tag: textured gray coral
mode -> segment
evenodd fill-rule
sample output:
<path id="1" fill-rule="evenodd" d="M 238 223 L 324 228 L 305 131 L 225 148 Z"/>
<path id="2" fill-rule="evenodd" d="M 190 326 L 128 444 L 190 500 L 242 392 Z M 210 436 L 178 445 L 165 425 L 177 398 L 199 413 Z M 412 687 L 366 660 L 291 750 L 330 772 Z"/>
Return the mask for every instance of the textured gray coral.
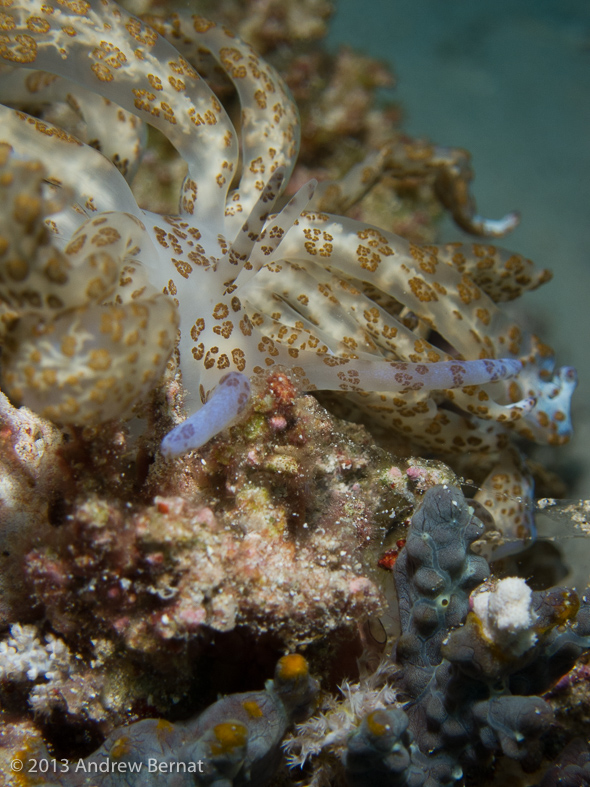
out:
<path id="1" fill-rule="evenodd" d="M 400 622 L 403 633 L 397 643 L 397 659 L 408 666 L 404 671 L 403 686 L 413 696 L 417 696 L 430 681 L 432 668 L 440 662 L 440 647 L 449 629 L 462 623 L 469 609 L 469 593 L 489 575 L 489 567 L 484 558 L 469 553 L 469 546 L 483 535 L 483 525 L 472 516 L 459 490 L 452 487 L 439 486 L 426 493 L 423 504 L 414 517 L 405 547 L 396 563 L 394 573 L 399 602 Z"/>
<path id="2" fill-rule="evenodd" d="M 435 787 L 453 784 L 461 775 L 461 771 L 450 758 L 443 756 L 429 758 L 422 754 L 412 740 L 408 727 L 409 721 L 407 715 L 400 709 L 377 710 L 367 715 L 350 739 L 345 759 L 348 781 L 351 787 Z"/>
<path id="3" fill-rule="evenodd" d="M 183 723 L 172 724 L 159 719 L 146 719 L 114 731 L 94 754 L 69 766 L 67 772 L 60 768 L 61 776 L 48 778 L 43 787 L 94 787 L 99 773 L 99 787 L 148 787 L 163 783 L 171 787 L 247 787 L 262 787 L 271 779 L 281 758 L 280 743 L 292 722 L 307 717 L 315 706 L 318 684 L 310 675 L 306 660 L 296 653 L 279 659 L 273 680 L 268 680 L 264 691 L 233 694 L 220 699 L 195 718 Z"/>
<path id="4" fill-rule="evenodd" d="M 590 751 L 585 740 L 578 738 L 571 742 L 564 751 L 556 764 L 546 773 L 539 787 L 588 787 L 590 783 Z"/>
<path id="5" fill-rule="evenodd" d="M 421 752 L 409 756 L 406 770 L 389 779 L 392 784 L 440 786 L 461 780 L 463 768 L 488 764 L 497 753 L 518 760 L 526 770 L 536 767 L 540 760 L 539 736 L 548 729 L 553 717 L 549 703 L 535 695 L 545 693 L 558 678 L 570 670 L 583 651 L 590 647 L 590 599 L 579 600 L 575 592 L 561 588 L 523 594 L 520 625 L 528 638 L 516 648 L 502 647 L 500 638 L 478 616 L 486 606 L 472 601 L 483 593 L 493 593 L 498 588 L 488 583 L 470 598 L 469 593 L 490 573 L 486 560 L 470 553 L 470 545 L 483 534 L 483 527 L 458 489 L 440 485 L 427 491 L 421 509 L 414 515 L 407 542 L 395 566 L 394 574 L 399 601 L 402 632 L 394 655 L 402 668 L 399 683 L 406 695 L 408 727 Z M 388 769 L 394 773 L 392 755 L 410 744 L 401 716 L 391 716 L 389 723 L 373 724 L 370 714 L 351 738 L 347 756 L 351 784 L 355 787 L 378 783 Z M 499 593 L 493 603 L 514 603 L 514 593 Z M 517 580 L 509 587 L 516 592 L 521 583 Z M 422 768 L 423 782 L 416 774 Z"/>

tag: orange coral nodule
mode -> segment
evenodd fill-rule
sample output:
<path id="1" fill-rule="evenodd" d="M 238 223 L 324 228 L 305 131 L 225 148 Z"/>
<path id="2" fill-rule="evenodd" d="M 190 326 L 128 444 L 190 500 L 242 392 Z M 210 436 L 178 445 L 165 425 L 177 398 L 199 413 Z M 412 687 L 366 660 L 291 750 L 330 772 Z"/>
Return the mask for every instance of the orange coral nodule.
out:
<path id="1" fill-rule="evenodd" d="M 244 724 L 234 721 L 220 723 L 214 726 L 213 730 L 216 740 L 210 747 L 212 754 L 218 756 L 232 751 L 236 748 L 245 746 L 247 744 L 248 734 L 247 728 Z"/>
<path id="2" fill-rule="evenodd" d="M 37 760 L 48 755 L 41 738 L 34 735 L 26 735 L 22 747 L 14 752 L 12 761 L 18 763 L 28 763 L 31 758 Z M 28 766 L 26 771 L 19 772 L 15 769 L 12 775 L 12 781 L 9 783 L 15 785 L 15 787 L 34 787 L 34 785 L 39 784 L 39 778 L 37 774 L 31 776 Z"/>
<path id="3" fill-rule="evenodd" d="M 277 678 L 283 681 L 295 680 L 303 677 L 307 677 L 309 673 L 309 666 L 307 660 L 299 654 L 290 654 L 281 658 L 278 663 L 276 672 Z"/>
<path id="4" fill-rule="evenodd" d="M 131 744 L 130 740 L 128 736 L 122 736 L 116 740 L 114 744 L 109 753 L 112 759 L 119 759 L 129 754 L 131 750 Z"/>
<path id="5" fill-rule="evenodd" d="M 366 720 L 367 726 L 373 736 L 381 737 L 387 733 L 390 729 L 390 725 L 385 722 L 387 715 L 383 710 L 377 710 L 367 715 Z"/>
<path id="6" fill-rule="evenodd" d="M 263 711 L 258 703 L 258 702 L 252 700 L 248 701 L 243 701 L 242 706 L 247 713 L 251 718 L 261 718 L 263 715 Z"/>
<path id="7" fill-rule="evenodd" d="M 174 725 L 170 722 L 164 719 L 159 719 L 157 722 L 156 729 L 158 736 L 160 736 L 171 733 L 174 729 Z"/>

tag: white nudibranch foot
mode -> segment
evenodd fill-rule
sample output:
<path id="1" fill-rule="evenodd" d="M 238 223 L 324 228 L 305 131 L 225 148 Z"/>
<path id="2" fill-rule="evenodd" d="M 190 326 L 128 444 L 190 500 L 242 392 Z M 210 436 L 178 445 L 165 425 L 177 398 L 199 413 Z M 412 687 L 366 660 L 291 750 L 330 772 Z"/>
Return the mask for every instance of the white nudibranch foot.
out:
<path id="1" fill-rule="evenodd" d="M 355 365 L 362 375 L 364 382 L 381 390 L 391 392 L 400 390 L 439 389 L 453 388 L 466 385 L 485 384 L 516 376 L 522 368 L 522 362 L 511 359 L 486 359 L 474 361 L 451 361 L 427 364 L 381 361 L 356 361 Z M 195 413 L 165 436 L 161 444 L 161 450 L 164 456 L 172 458 L 200 447 L 221 431 L 231 425 L 243 410 L 250 396 L 250 383 L 245 374 L 231 372 L 224 376 L 213 390 L 207 402 Z M 327 368 L 324 377 L 313 389 L 336 390 L 342 389 L 342 384 Z M 527 410 L 534 405 L 534 400 L 524 400 L 512 406 Z"/>
<path id="2" fill-rule="evenodd" d="M 198 448 L 203 445 L 233 422 L 244 408 L 250 396 L 250 384 L 248 378 L 241 373 L 231 372 L 224 376 L 212 392 L 208 401 L 195 413 L 165 436 L 161 444 L 162 455 L 172 458 Z"/>

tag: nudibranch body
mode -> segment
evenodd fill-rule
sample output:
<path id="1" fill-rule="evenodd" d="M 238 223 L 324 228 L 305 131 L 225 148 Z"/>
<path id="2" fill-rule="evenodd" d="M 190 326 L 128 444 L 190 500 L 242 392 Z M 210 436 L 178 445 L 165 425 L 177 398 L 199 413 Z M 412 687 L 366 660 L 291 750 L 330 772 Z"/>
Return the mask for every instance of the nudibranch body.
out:
<path id="1" fill-rule="evenodd" d="M 296 160 L 299 130 L 296 109 L 277 72 L 227 30 L 198 16 L 138 19 L 109 0 L 15 0 L 3 8 L 0 55 L 11 67 L 0 78 L 0 100 L 20 107 L 63 100 L 74 110 L 92 147 L 58 127 L 15 109 L 0 107 L 1 141 L 5 142 L 1 185 L 12 208 L 0 228 L 0 287 L 4 341 L 2 381 L 11 398 L 58 422 L 84 424 L 124 416 L 161 375 L 176 339 L 188 407 L 197 413 L 165 438 L 162 451 L 172 456 L 199 446 L 233 420 L 249 398 L 249 378 L 278 364 L 291 368 L 305 388 L 348 391 L 379 420 L 437 452 L 498 451 L 507 444 L 506 424 L 525 437 L 557 443 L 567 439 L 570 430 L 569 401 L 576 381 L 572 369 L 554 371 L 552 352 L 508 317 L 474 280 L 485 267 L 490 292 L 499 284 L 519 291 L 519 273 L 528 262 L 488 246 L 418 247 L 391 233 L 314 209 L 314 183 L 303 186 L 287 204 L 280 198 Z M 137 118 L 160 129 L 189 165 L 175 217 L 141 211 L 126 180 L 135 170 L 142 138 Z M 212 55 L 235 85 L 242 108 L 239 137 L 222 105 L 197 71 L 202 57 Z M 118 168 L 99 152 L 120 128 L 125 131 L 120 150 L 109 153 Z M 428 340 L 433 331 L 444 338 L 445 351 Z"/>

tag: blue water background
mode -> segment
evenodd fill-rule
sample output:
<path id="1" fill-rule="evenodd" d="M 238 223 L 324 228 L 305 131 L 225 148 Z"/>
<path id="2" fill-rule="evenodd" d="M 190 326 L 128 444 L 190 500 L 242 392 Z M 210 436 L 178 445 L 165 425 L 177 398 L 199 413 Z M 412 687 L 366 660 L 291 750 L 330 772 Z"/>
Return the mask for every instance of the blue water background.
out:
<path id="1" fill-rule="evenodd" d="M 522 213 L 521 225 L 499 244 L 532 258 L 539 266 L 553 269 L 554 281 L 514 304 L 522 322 L 538 330 L 557 352 L 558 365 L 576 365 L 581 380 L 574 399 L 575 435 L 571 444 L 554 456 L 546 456 L 571 482 L 571 494 L 590 498 L 590 209 L 590 2 L 584 0 L 459 0 L 338 0 L 337 12 L 331 26 L 330 46 L 346 43 L 391 63 L 399 82 L 390 97 L 401 103 L 405 113 L 404 128 L 414 136 L 423 136 L 443 145 L 467 148 L 472 154 L 475 173 L 474 190 L 480 213 L 495 219 L 516 208 Z M 448 220 L 440 230 L 444 241 L 467 237 Z"/>

